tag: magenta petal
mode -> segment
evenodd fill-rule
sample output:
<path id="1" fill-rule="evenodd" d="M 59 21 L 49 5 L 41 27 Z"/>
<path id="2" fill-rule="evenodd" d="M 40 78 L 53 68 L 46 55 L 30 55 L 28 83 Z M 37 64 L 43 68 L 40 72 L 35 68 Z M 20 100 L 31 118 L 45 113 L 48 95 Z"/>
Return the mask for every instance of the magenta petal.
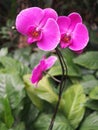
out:
<path id="1" fill-rule="evenodd" d="M 59 26 L 60 32 L 62 33 L 66 33 L 67 29 L 68 31 L 69 26 L 71 23 L 71 22 L 70 18 L 69 18 L 65 16 L 59 16 L 58 20 L 57 21 L 57 22 Z"/>
<path id="2" fill-rule="evenodd" d="M 28 40 L 27 40 L 29 44 L 40 40 L 42 36 L 41 30 L 40 32 L 39 30 L 39 35 L 37 37 L 33 37 L 33 32 L 37 30 L 34 29 L 37 29 L 33 26 L 29 26 L 27 30 L 27 32 Z"/>
<path id="3" fill-rule="evenodd" d="M 38 26 L 44 15 L 44 13 L 42 9 L 37 7 L 33 7 L 31 8 L 25 9 L 20 12 L 17 16 L 16 19 L 16 28 L 18 31 L 24 35 L 27 35 L 27 30 L 29 26 L 33 25 L 34 26 Z"/>
<path id="4" fill-rule="evenodd" d="M 80 23 L 78 23 L 75 28 L 73 32 L 72 39 L 72 44 L 70 44 L 69 48 L 74 51 L 83 50 L 81 49 L 85 48 L 89 40 L 89 36 L 88 31 L 85 25 Z"/>
<path id="5" fill-rule="evenodd" d="M 45 60 L 46 68 L 46 70 L 52 67 L 55 63 L 57 59 L 57 57 L 55 56 L 51 56 Z"/>
<path id="6" fill-rule="evenodd" d="M 83 50 L 79 50 L 77 51 L 73 51 L 77 54 L 79 54 L 83 53 Z"/>
<path id="7" fill-rule="evenodd" d="M 36 39 L 32 39 L 32 37 L 28 37 L 27 41 L 28 43 L 29 44 L 33 44 L 31 43 L 38 41 Z"/>
<path id="8" fill-rule="evenodd" d="M 55 20 L 54 20 L 50 18 L 47 20 L 47 22 L 44 27 L 43 30 L 42 35 L 42 39 L 40 41 L 39 40 L 37 44 L 39 48 L 45 51 L 49 51 L 55 49 L 59 43 L 60 41 L 60 33 L 58 25 Z"/>
<path id="9" fill-rule="evenodd" d="M 79 13 L 74 12 L 74 13 L 69 14 L 68 17 L 70 18 L 71 22 L 71 24 L 69 30 L 72 31 L 73 31 L 77 23 L 82 23 L 82 19 Z"/>
<path id="10" fill-rule="evenodd" d="M 52 19 L 57 20 L 58 16 L 58 15 L 55 10 L 54 10 L 51 8 L 47 8 L 43 10 L 44 12 L 44 16 L 40 24 L 41 27 L 45 25 L 49 17 L 50 18 L 54 18 Z"/>
<path id="11" fill-rule="evenodd" d="M 69 46 L 69 43 L 66 43 L 62 41 L 60 43 L 60 47 L 63 48 L 65 48 Z"/>
<path id="12" fill-rule="evenodd" d="M 36 83 L 37 84 L 42 78 L 42 72 L 43 74 L 41 67 L 41 65 L 39 64 L 36 66 L 35 67 L 32 72 L 31 81 L 34 85 Z"/>

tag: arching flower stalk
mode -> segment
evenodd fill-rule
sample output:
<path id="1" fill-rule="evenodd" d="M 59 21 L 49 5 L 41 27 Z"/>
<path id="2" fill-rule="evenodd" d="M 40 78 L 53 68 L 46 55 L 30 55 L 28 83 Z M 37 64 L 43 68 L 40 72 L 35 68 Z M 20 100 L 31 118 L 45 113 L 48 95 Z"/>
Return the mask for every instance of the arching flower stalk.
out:
<path id="1" fill-rule="evenodd" d="M 62 71 L 61 82 L 59 84 L 59 90 L 58 99 L 54 112 L 52 117 L 51 120 L 48 130 L 52 130 L 53 128 L 54 123 L 56 115 L 58 111 L 61 99 L 63 91 L 64 90 L 67 77 L 67 72 L 68 74 L 67 70 L 68 72 L 67 67 L 67 66 L 61 52 L 58 47 L 57 49 L 56 47 L 56 53 L 58 56 Z"/>

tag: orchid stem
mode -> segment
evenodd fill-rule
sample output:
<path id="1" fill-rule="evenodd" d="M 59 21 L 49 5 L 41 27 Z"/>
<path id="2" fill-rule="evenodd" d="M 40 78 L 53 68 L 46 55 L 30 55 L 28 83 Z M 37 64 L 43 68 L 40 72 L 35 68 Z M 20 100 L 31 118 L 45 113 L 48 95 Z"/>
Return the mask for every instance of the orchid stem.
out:
<path id="1" fill-rule="evenodd" d="M 58 100 L 56 105 L 55 110 L 51 119 L 51 120 L 48 130 L 52 130 L 53 126 L 54 126 L 54 122 L 58 111 L 61 99 L 62 94 L 65 86 L 65 82 L 67 78 L 65 80 L 65 67 L 66 69 L 66 77 L 67 75 L 67 66 L 61 53 L 59 49 L 60 48 L 56 48 L 56 52 L 58 56 L 61 67 L 62 71 L 62 75 L 60 84 L 59 91 Z"/>
<path id="2" fill-rule="evenodd" d="M 55 81 L 59 83 L 61 82 L 61 81 L 57 79 L 53 76 L 47 72 L 45 70 L 44 73 L 48 75 Z"/>

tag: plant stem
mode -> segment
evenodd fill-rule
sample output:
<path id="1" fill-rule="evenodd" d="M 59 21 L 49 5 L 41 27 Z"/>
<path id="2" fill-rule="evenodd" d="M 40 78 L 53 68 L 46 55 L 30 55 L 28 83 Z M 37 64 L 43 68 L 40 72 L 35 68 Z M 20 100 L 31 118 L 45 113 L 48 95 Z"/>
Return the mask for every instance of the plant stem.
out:
<path id="1" fill-rule="evenodd" d="M 59 83 L 61 82 L 61 81 L 57 79 L 53 76 L 47 72 L 45 70 L 44 73 L 48 75 L 55 81 Z"/>
<path id="2" fill-rule="evenodd" d="M 61 53 L 59 49 L 60 48 L 56 48 L 56 52 L 58 56 L 61 67 L 62 71 L 62 75 L 60 84 L 59 91 L 58 100 L 56 105 L 55 110 L 51 119 L 51 120 L 48 130 L 52 130 L 54 123 L 55 118 L 57 114 L 60 103 L 62 94 L 65 86 L 65 82 L 67 78 L 65 80 L 65 67 L 66 69 L 66 77 L 67 75 L 67 66 Z"/>

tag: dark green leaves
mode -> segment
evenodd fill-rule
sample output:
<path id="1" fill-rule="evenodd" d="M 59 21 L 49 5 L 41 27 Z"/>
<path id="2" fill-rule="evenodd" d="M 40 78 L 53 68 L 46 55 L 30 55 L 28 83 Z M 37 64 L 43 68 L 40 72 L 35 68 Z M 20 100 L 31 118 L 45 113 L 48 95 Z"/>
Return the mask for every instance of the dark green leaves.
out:
<path id="1" fill-rule="evenodd" d="M 35 123 L 35 130 L 48 130 L 51 117 L 53 116 L 48 114 L 47 114 L 44 114 L 40 115 L 38 119 Z M 66 118 L 62 115 L 57 115 L 54 125 L 53 130 L 74 130 L 71 126 Z"/>
<path id="2" fill-rule="evenodd" d="M 93 112 L 95 113 L 90 114 L 84 121 L 81 126 L 80 130 L 97 130 L 98 128 L 98 113 L 97 112 Z"/>
<path id="3" fill-rule="evenodd" d="M 24 84 L 23 83 L 18 76 L 19 75 L 12 74 L 14 75 L 6 74 L 0 74 L 0 94 L 1 110 L 2 114 L 1 119 L 2 117 L 7 127 L 9 128 L 13 125 L 14 121 L 14 118 L 12 114 L 12 109 L 16 109 L 18 107 L 25 95 L 23 88 L 24 88 Z"/>
<path id="4" fill-rule="evenodd" d="M 74 59 L 74 63 L 75 63 L 86 68 L 91 69 L 95 69 L 93 70 L 98 69 L 98 52 L 96 51 L 97 52 L 89 51 L 91 52 L 87 52 Z"/>

